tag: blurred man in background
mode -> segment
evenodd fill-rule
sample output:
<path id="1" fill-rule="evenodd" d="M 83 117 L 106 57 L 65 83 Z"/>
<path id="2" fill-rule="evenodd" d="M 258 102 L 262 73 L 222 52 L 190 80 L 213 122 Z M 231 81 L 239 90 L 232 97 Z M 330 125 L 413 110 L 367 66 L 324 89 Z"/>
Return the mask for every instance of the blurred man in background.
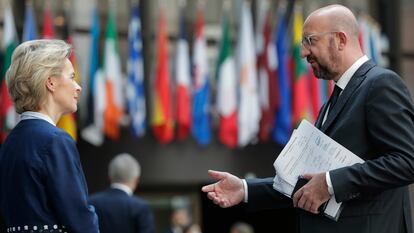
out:
<path id="1" fill-rule="evenodd" d="M 110 163 L 108 168 L 109 176 L 111 183 L 111 187 L 105 191 L 94 194 L 90 198 L 90 203 L 95 206 L 99 221 L 99 225 L 101 233 L 155 233 L 155 227 L 153 214 L 151 209 L 147 202 L 141 198 L 132 195 L 139 184 L 140 175 L 141 171 L 140 166 L 137 160 L 129 154 L 124 153 L 116 156 Z"/>
<path id="2" fill-rule="evenodd" d="M 184 233 L 184 230 L 190 225 L 191 221 L 188 211 L 186 208 L 176 208 L 178 209 L 174 209 L 171 215 L 171 225 L 169 229 L 163 232 L 166 233 Z"/>
<path id="3" fill-rule="evenodd" d="M 244 222 L 235 222 L 230 229 L 230 233 L 254 233 L 253 227 L 251 225 Z"/>

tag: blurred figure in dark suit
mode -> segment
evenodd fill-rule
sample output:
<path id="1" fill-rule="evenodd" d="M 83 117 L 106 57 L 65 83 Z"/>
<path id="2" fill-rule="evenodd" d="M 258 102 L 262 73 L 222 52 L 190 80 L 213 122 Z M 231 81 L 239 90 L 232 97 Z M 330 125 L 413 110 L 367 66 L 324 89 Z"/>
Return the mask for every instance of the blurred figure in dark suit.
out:
<path id="1" fill-rule="evenodd" d="M 185 208 L 178 208 L 174 209 L 171 215 L 171 224 L 170 228 L 163 232 L 166 233 L 184 233 L 186 228 L 187 229 L 190 225 L 191 221 L 188 210 Z"/>
<path id="2" fill-rule="evenodd" d="M 251 225 L 244 222 L 237 222 L 233 224 L 230 229 L 230 233 L 254 233 L 254 230 L 252 226 Z"/>
<path id="3" fill-rule="evenodd" d="M 116 156 L 110 163 L 108 168 L 109 172 L 109 178 L 111 182 L 111 187 L 104 191 L 91 195 L 90 199 L 90 203 L 95 206 L 99 221 L 99 225 L 101 233 L 154 233 L 155 231 L 154 217 L 151 209 L 147 202 L 141 198 L 132 195 L 138 186 L 141 172 L 140 166 L 137 160 L 129 154 L 124 153 Z"/>
<path id="4" fill-rule="evenodd" d="M 184 229 L 184 233 L 202 233 L 202 231 L 200 225 L 196 223 L 193 223 L 189 225 Z"/>

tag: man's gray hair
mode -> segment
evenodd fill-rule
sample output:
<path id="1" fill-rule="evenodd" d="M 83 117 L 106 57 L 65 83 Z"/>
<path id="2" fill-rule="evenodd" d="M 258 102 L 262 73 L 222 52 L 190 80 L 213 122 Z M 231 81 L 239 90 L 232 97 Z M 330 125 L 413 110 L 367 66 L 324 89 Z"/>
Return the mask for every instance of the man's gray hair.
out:
<path id="1" fill-rule="evenodd" d="M 139 162 L 132 156 L 127 153 L 123 153 L 118 155 L 113 158 L 109 164 L 108 170 L 109 172 L 109 177 L 111 181 L 111 182 L 122 183 L 129 182 L 138 177 L 141 175 L 141 170 Z"/>
<path id="2" fill-rule="evenodd" d="M 232 226 L 231 231 L 231 232 L 244 233 L 254 233 L 254 231 L 253 227 L 249 224 L 242 222 L 237 222 Z"/>

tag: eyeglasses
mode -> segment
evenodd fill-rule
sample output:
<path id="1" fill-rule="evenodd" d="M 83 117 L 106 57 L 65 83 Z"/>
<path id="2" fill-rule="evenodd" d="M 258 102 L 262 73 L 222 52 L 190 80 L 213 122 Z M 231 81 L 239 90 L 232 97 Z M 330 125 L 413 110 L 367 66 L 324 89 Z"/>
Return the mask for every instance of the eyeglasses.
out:
<path id="1" fill-rule="evenodd" d="M 333 33 L 337 33 L 337 31 L 329 31 L 327 32 L 315 33 L 307 36 L 303 36 L 301 43 L 302 46 L 308 49 L 312 46 L 315 41 L 314 42 L 314 37 L 322 36 L 325 35 Z"/>

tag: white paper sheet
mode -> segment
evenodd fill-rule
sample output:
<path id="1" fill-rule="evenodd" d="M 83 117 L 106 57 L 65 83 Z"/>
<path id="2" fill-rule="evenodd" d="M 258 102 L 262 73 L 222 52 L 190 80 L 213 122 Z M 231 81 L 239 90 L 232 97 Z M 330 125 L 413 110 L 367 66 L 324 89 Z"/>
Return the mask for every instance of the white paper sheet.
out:
<path id="1" fill-rule="evenodd" d="M 325 172 L 330 170 L 352 165 L 356 163 L 363 163 L 364 161 L 359 157 L 323 133 L 306 120 L 303 120 L 299 126 L 294 132 L 286 145 L 275 161 L 274 165 L 276 172 L 273 188 L 290 197 L 299 176 L 308 173 L 316 173 Z M 327 204 L 325 210 L 325 214 L 332 218 L 337 219 L 340 208 L 340 204 L 332 197 Z"/>

